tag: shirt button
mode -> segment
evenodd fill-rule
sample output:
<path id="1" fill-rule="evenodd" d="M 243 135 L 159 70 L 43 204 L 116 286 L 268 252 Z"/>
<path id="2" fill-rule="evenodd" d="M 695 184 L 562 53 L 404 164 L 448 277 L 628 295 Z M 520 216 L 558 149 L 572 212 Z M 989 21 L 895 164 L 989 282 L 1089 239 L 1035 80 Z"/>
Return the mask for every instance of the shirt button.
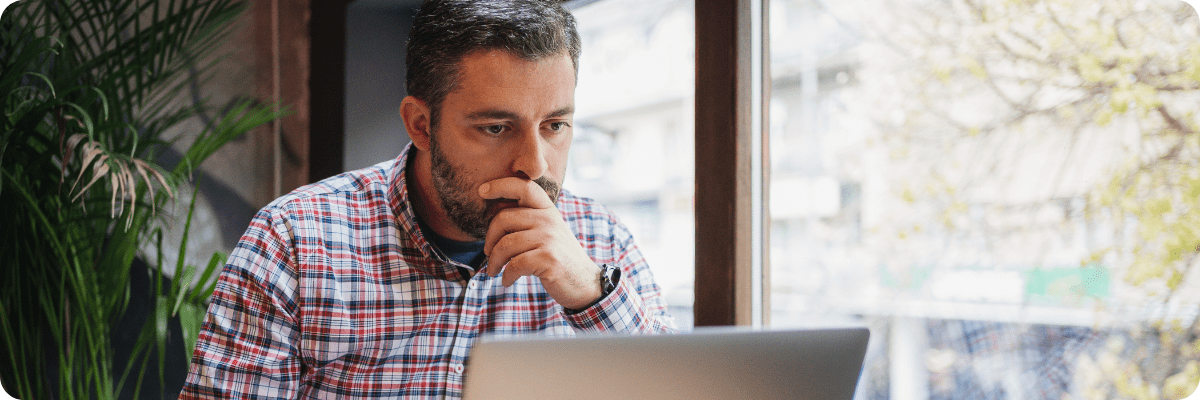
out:
<path id="1" fill-rule="evenodd" d="M 454 373 L 458 374 L 462 374 L 464 370 L 464 365 L 462 364 L 453 364 L 451 367 Z"/>
<path id="2" fill-rule="evenodd" d="M 473 281 L 473 280 L 469 282 L 468 287 L 473 290 L 474 289 L 478 286 L 476 281 Z"/>

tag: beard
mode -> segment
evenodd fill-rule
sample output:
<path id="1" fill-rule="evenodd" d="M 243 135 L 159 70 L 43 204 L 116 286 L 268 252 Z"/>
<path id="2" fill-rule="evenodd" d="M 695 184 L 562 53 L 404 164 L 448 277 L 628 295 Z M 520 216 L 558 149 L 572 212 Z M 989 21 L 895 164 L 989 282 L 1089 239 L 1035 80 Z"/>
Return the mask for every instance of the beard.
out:
<path id="1" fill-rule="evenodd" d="M 432 133 L 430 147 L 433 184 L 443 209 L 448 217 L 455 226 L 475 239 L 484 240 L 495 213 L 488 212 L 492 205 L 513 200 L 505 199 L 480 199 L 475 185 L 463 178 L 465 167 L 453 165 L 445 156 L 438 144 L 438 135 Z M 534 180 L 547 194 L 556 205 L 561 188 L 561 184 L 543 176 Z"/>

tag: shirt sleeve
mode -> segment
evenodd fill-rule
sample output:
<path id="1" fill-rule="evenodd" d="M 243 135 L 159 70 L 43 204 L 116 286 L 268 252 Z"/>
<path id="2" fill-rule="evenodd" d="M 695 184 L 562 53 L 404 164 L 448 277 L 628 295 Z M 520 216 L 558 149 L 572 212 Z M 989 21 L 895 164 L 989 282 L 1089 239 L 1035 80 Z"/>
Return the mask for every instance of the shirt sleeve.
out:
<path id="1" fill-rule="evenodd" d="M 285 219 L 276 214 L 275 209 L 267 208 L 258 213 L 232 253 L 222 272 L 195 347 L 187 379 L 179 399 L 221 399 L 230 398 L 295 399 L 301 375 L 301 365 L 297 344 L 299 340 L 296 297 L 297 276 L 293 254 L 290 249 L 291 231 Z"/>
<path id="2" fill-rule="evenodd" d="M 615 264 L 620 270 L 621 277 L 615 290 L 593 305 L 576 313 L 566 315 L 568 321 L 577 328 L 585 331 L 637 333 L 675 333 L 677 329 L 672 316 L 668 313 L 666 304 L 647 264 L 631 237 L 627 237 L 622 246 Z"/>

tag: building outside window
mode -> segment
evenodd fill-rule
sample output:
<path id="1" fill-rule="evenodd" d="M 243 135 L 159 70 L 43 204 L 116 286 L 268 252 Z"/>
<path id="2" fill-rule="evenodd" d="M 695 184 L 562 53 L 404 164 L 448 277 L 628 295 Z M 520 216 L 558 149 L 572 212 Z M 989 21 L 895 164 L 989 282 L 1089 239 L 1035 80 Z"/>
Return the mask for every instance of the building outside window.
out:
<path id="1" fill-rule="evenodd" d="M 575 142 L 572 147 L 565 187 L 579 195 L 594 198 L 614 211 L 629 228 L 652 269 L 678 325 L 685 330 L 691 328 L 694 278 L 694 217 L 692 200 L 694 189 L 694 75 L 694 3 L 690 0 L 657 1 L 603 0 L 574 10 L 582 42 L 578 85 L 576 89 Z"/>

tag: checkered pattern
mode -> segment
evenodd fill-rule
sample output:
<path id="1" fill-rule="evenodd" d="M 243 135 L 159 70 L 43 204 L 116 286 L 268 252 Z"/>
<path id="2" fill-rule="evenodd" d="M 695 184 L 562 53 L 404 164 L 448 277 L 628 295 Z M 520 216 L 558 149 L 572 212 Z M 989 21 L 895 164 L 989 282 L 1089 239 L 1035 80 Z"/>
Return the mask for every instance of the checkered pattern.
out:
<path id="1" fill-rule="evenodd" d="M 536 277 L 523 277 L 508 289 L 501 286 L 501 277 L 465 276 L 462 267 L 437 251 L 421 233 L 407 197 L 404 169 L 410 146 L 397 159 L 305 186 L 269 204 L 256 215 L 224 268 L 196 346 L 188 378 L 180 398 L 427 398 L 460 397 L 470 347 L 479 335 L 515 335 L 527 333 L 567 336 L 586 331 L 657 333 L 674 331 L 674 324 L 650 272 L 627 229 L 598 203 L 563 192 L 557 206 L 594 262 L 618 265 L 623 272 L 617 289 L 592 307 L 570 315 L 548 296 Z"/>

